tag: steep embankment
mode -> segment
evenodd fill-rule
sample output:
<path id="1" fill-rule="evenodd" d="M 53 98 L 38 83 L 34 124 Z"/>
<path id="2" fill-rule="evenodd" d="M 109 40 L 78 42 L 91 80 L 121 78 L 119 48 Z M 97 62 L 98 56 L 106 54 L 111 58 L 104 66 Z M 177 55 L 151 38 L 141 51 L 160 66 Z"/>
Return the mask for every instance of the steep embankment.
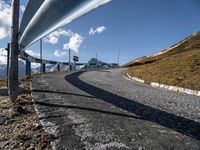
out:
<path id="1" fill-rule="evenodd" d="M 169 85 L 177 86 L 186 88 L 190 88 L 196 90 L 200 90 L 200 33 L 196 33 L 189 37 L 188 37 L 177 44 L 176 44 L 169 48 L 159 53 L 149 57 L 144 57 L 128 63 L 129 64 L 123 65 L 126 67 L 130 67 L 128 71 L 130 75 L 143 79 L 146 81 L 157 82 Z"/>

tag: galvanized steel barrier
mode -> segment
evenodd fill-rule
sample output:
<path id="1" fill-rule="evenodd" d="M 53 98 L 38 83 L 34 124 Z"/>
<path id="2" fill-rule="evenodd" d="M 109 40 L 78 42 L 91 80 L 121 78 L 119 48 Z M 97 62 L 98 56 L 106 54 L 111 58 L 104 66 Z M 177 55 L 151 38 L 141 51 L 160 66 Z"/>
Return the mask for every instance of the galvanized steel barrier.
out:
<path id="1" fill-rule="evenodd" d="M 29 55 L 25 52 L 26 48 L 27 48 L 48 34 L 61 27 L 69 23 L 91 11 L 111 1 L 112 0 L 29 0 L 20 24 L 19 21 L 19 14 L 20 0 L 12 0 L 12 27 L 11 42 L 9 50 L 9 61 L 8 66 L 9 64 L 8 75 L 8 82 L 9 96 L 14 103 L 17 97 L 18 81 L 18 57 L 22 59 L 26 60 L 27 74 L 30 74 L 30 62 L 34 62 L 44 64 L 54 64 L 61 65 L 59 64 L 69 65 L 69 63 L 50 61 L 36 58 Z M 58 68 L 60 69 L 60 65 Z"/>

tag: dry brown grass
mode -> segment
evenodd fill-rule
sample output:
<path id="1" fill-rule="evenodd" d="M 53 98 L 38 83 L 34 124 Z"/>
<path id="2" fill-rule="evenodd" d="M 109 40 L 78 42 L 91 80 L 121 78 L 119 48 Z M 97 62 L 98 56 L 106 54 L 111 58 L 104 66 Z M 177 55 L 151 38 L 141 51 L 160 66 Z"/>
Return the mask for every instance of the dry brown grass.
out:
<path id="1" fill-rule="evenodd" d="M 15 115 L 11 117 L 10 113 L 13 109 L 13 105 L 9 99 L 8 97 L 0 97 L 0 107 L 2 110 L 0 113 L 0 132 L 1 130 L 0 139 L 0 149 L 8 149 L 12 150 L 25 149 L 36 149 L 41 150 L 45 149 L 46 150 L 50 150 L 52 149 L 50 143 L 55 137 L 54 135 L 47 133 L 43 130 L 43 128 L 39 123 L 38 118 L 33 105 L 33 100 L 31 96 L 26 94 L 24 94 L 19 96 L 15 105 L 15 107 L 19 107 L 24 109 L 25 113 L 20 113 Z"/>
<path id="2" fill-rule="evenodd" d="M 50 150 L 52 149 L 51 144 L 50 146 L 51 141 L 55 139 L 55 136 L 44 131 L 43 127 L 42 126 L 39 122 L 39 120 L 36 112 L 34 106 L 34 99 L 30 93 L 26 94 L 19 95 L 14 106 L 13 104 L 9 98 L 10 97 L 4 97 L 0 96 L 0 132 L 0 149 L 8 149 L 12 150 L 19 149 L 25 149 Z M 30 79 L 28 78 L 22 78 L 21 81 L 26 89 L 30 89 Z"/>
<path id="3" fill-rule="evenodd" d="M 196 90 L 200 90 L 200 47 L 199 49 L 200 41 L 200 36 L 196 36 L 184 43 L 178 47 L 162 55 L 148 58 L 145 58 L 140 61 L 136 63 L 129 63 L 129 66 L 131 66 L 128 71 L 130 74 L 136 77 L 143 79 L 148 82 L 157 82 L 169 85 L 177 86 Z"/>
<path id="4" fill-rule="evenodd" d="M 6 80 L 0 80 L 0 88 L 6 85 Z"/>

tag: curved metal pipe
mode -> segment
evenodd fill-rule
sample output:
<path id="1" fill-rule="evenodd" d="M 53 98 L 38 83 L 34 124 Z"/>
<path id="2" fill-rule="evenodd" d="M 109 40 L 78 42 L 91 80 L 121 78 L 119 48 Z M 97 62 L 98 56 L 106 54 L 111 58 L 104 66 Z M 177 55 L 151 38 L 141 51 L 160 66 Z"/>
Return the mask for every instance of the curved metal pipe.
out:
<path id="1" fill-rule="evenodd" d="M 69 23 L 83 15 L 100 6 L 105 4 L 112 0 L 47 0 L 43 2 L 43 3 L 31 20 L 25 29 L 20 39 L 19 45 L 20 44 L 19 50 L 21 51 L 23 50 L 43 37 L 55 30 Z"/>
<path id="2" fill-rule="evenodd" d="M 43 4 L 44 0 L 29 0 L 29 1 L 24 12 L 24 14 L 21 21 L 20 29 L 19 31 L 20 35 L 22 35 L 25 29 L 31 20 L 42 4 Z"/>
<path id="3" fill-rule="evenodd" d="M 20 54 L 19 57 L 21 59 L 26 60 L 30 62 L 38 63 L 45 64 L 60 65 L 69 65 L 69 63 L 67 62 L 59 62 L 55 61 L 47 60 L 40 59 L 29 55 L 28 53 L 24 52 Z M 77 63 L 77 65 L 83 65 L 87 63 L 85 63 Z"/>

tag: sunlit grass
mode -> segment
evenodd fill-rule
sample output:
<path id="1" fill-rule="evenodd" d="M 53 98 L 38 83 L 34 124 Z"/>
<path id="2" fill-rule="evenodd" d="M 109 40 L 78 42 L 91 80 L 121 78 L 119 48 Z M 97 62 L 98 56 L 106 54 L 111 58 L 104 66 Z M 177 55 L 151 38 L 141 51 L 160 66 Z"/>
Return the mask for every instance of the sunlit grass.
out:
<path id="1" fill-rule="evenodd" d="M 0 88 L 6 85 L 6 80 L 0 80 Z"/>
<path id="2" fill-rule="evenodd" d="M 129 68 L 128 72 L 133 76 L 143 79 L 146 81 L 151 82 L 158 82 L 164 84 L 176 86 L 193 89 L 196 90 L 200 90 L 200 36 L 197 36 L 168 52 L 158 56 L 146 58 L 141 59 L 139 62 L 135 63 L 136 62 L 131 62 L 128 64 Z"/>

